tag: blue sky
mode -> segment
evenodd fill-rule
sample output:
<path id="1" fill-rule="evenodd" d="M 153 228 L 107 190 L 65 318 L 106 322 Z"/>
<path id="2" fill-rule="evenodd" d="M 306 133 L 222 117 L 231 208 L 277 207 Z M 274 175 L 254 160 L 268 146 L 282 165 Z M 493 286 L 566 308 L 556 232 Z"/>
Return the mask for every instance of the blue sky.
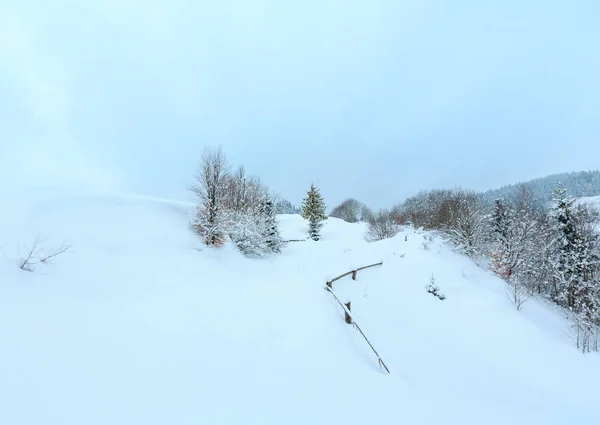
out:
<path id="1" fill-rule="evenodd" d="M 168 0 L 29 0 L 17 1 L 0 0 L 0 175 L 4 184 L 75 185 L 106 189 L 123 189 L 162 197 L 183 198 L 203 147 L 222 145 L 232 163 L 244 165 L 287 199 L 299 204 L 311 182 L 317 184 L 331 207 L 351 195 L 375 207 L 389 206 L 422 189 L 459 186 L 481 190 L 557 172 L 599 168 L 600 160 L 600 6 L 597 1 L 466 1 L 460 0 L 378 1 L 306 0 L 302 1 L 232 0 L 215 2 Z"/>

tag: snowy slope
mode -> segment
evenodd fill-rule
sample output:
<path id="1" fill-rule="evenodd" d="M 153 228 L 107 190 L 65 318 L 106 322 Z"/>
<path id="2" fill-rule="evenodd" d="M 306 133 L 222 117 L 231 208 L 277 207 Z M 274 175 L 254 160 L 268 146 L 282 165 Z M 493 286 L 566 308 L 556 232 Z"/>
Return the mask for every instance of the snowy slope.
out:
<path id="1" fill-rule="evenodd" d="M 597 208 L 600 207 L 600 196 L 595 196 L 591 197 L 585 197 L 577 198 L 577 202 L 584 204 L 587 204 L 593 206 Z"/>
<path id="2" fill-rule="evenodd" d="M 532 300 L 518 313 L 506 298 L 502 282 L 434 239 L 426 250 L 423 245 L 425 235 L 408 230 L 393 239 L 370 244 L 363 240 L 364 226 L 329 218 L 321 241 L 289 243 L 282 254 L 265 260 L 248 260 L 228 246 L 218 250 L 205 248 L 188 229 L 192 205 L 125 194 L 88 194 L 45 191 L 7 194 L 0 217 L 0 242 L 5 257 L 0 258 L 0 424 L 8 424 L 311 424 L 424 423 L 447 424 L 600 424 L 599 395 L 600 358 L 596 355 L 583 356 L 572 347 L 567 322 L 547 307 Z M 39 233 L 47 236 L 47 245 L 67 239 L 74 247 L 53 266 L 39 266 L 31 273 L 17 270 L 17 244 L 27 244 Z M 352 301 L 353 315 L 391 370 L 391 376 L 380 371 L 375 357 L 356 331 L 344 323 L 342 310 L 324 289 L 324 282 L 352 268 L 384 260 L 383 266 L 359 272 L 357 282 L 347 278 L 334 283 L 334 290 L 343 301 Z M 305 238 L 306 224 L 299 216 L 279 216 L 283 235 L 290 239 Z M 442 302 L 426 292 L 424 288 L 433 273 L 447 299 Z"/>

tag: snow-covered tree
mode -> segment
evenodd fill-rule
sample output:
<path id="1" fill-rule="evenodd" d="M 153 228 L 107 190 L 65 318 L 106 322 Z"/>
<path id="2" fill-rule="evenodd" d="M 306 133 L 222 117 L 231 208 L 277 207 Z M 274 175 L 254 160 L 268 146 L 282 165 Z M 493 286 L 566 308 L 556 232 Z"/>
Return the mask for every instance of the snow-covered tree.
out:
<path id="1" fill-rule="evenodd" d="M 552 211 L 554 222 L 556 237 L 554 242 L 556 247 L 556 257 L 553 265 L 554 269 L 554 276 L 556 280 L 556 296 L 558 301 L 570 308 L 574 306 L 574 296 L 575 288 L 580 277 L 578 271 L 576 248 L 579 243 L 579 237 L 576 231 L 573 210 L 574 199 L 568 197 L 565 189 L 559 184 L 554 193 L 554 199 L 555 205 Z"/>
<path id="2" fill-rule="evenodd" d="M 525 185 L 529 188 L 533 196 L 533 203 L 536 209 L 547 208 L 552 201 L 553 191 L 559 183 L 574 197 L 583 197 L 600 195 L 600 170 L 575 172 L 556 174 L 545 177 L 532 180 L 525 183 L 519 183 L 486 192 L 482 195 L 487 201 L 491 203 L 496 199 L 500 197 L 509 202 L 519 194 L 520 186 Z"/>
<path id="3" fill-rule="evenodd" d="M 277 214 L 299 214 L 303 213 L 301 208 L 294 205 L 290 202 L 284 199 L 281 199 L 274 202 L 276 215 Z"/>
<path id="4" fill-rule="evenodd" d="M 483 203 L 479 196 L 473 192 L 463 191 L 455 191 L 448 203 L 448 209 L 446 223 L 443 228 L 453 242 L 467 255 L 472 256 L 480 253 L 482 245 L 485 237 L 487 212 Z"/>
<path id="5" fill-rule="evenodd" d="M 375 241 L 393 237 L 399 232 L 399 226 L 396 222 L 391 212 L 387 210 L 380 210 L 372 215 L 369 220 L 366 236 L 366 241 Z"/>
<path id="6" fill-rule="evenodd" d="M 227 231 L 228 219 L 228 215 L 223 205 L 223 196 L 226 188 L 226 184 L 228 173 L 228 166 L 226 157 L 221 148 L 213 149 L 206 148 L 203 153 L 195 180 L 190 189 L 197 196 L 199 201 L 196 210 L 196 218 L 192 225 L 196 232 L 203 237 L 206 244 L 212 246 L 218 246 L 224 243 Z"/>
<path id="7" fill-rule="evenodd" d="M 193 227 L 203 238 L 207 245 L 221 245 L 228 236 L 239 251 L 249 256 L 262 256 L 271 252 L 279 252 L 281 245 L 273 203 L 267 187 L 256 177 L 248 177 L 243 167 L 238 167 L 235 172 L 230 173 L 225 154 L 220 149 L 205 149 L 195 181 L 191 186 L 191 190 L 199 197 L 197 212 Z"/>
<path id="8" fill-rule="evenodd" d="M 513 219 L 510 208 L 506 205 L 502 199 L 497 199 L 494 205 L 494 209 L 491 218 L 491 225 L 493 233 L 494 246 L 492 248 L 490 253 L 491 257 L 491 268 L 496 274 L 505 279 L 509 279 L 512 273 L 511 266 L 512 261 L 510 259 L 512 240 L 511 236 L 513 224 Z"/>
<path id="9" fill-rule="evenodd" d="M 269 251 L 277 253 L 281 251 L 282 239 L 279 232 L 276 214 L 275 211 L 275 207 L 270 197 L 266 197 L 263 204 L 263 218 L 264 216 L 263 232 L 266 246 Z"/>
<path id="10" fill-rule="evenodd" d="M 273 203 L 268 190 L 257 177 L 246 177 L 244 169 L 240 167 L 235 174 L 228 178 L 227 192 L 225 203 L 230 213 L 230 222 L 228 230 L 229 236 L 239 251 L 248 256 L 260 257 L 272 252 L 280 252 L 281 243 Z"/>
<path id="11" fill-rule="evenodd" d="M 233 214 L 231 225 L 229 229 L 229 237 L 239 251 L 245 255 L 249 256 L 260 257 L 267 251 L 262 232 L 262 228 L 260 218 L 256 215 L 250 212 L 246 212 L 238 211 Z"/>
<path id="12" fill-rule="evenodd" d="M 552 212 L 552 216 L 555 220 L 556 237 L 555 241 L 556 255 L 553 264 L 556 297 L 557 301 L 578 315 L 579 320 L 590 326 L 598 324 L 600 301 L 598 297 L 599 288 L 598 271 L 598 265 L 600 256 L 598 250 L 598 235 L 596 227 L 598 221 L 597 214 L 585 207 L 575 205 L 573 199 L 567 197 L 566 190 L 560 184 L 554 192 L 555 207 Z"/>
<path id="13" fill-rule="evenodd" d="M 513 205 L 508 205 L 498 198 L 495 203 L 491 218 L 491 226 L 493 234 L 491 244 L 492 270 L 509 282 L 518 286 L 526 286 L 532 265 L 535 239 L 536 221 L 529 203 L 528 193 L 524 191 L 518 200 L 514 201 Z"/>
<path id="14" fill-rule="evenodd" d="M 302 207 L 302 217 L 309 221 L 309 237 L 317 242 L 320 238 L 320 232 L 323 226 L 323 222 L 327 218 L 325 214 L 325 207 L 324 200 L 319 191 L 312 183 L 311 187 L 307 194 L 307 197 L 303 200 Z"/>
<path id="15" fill-rule="evenodd" d="M 351 223 L 355 223 L 361 221 L 368 221 L 373 214 L 371 210 L 364 204 L 354 199 L 350 198 L 344 201 L 339 205 L 333 209 L 330 215 L 332 217 L 339 218 L 347 222 Z"/>

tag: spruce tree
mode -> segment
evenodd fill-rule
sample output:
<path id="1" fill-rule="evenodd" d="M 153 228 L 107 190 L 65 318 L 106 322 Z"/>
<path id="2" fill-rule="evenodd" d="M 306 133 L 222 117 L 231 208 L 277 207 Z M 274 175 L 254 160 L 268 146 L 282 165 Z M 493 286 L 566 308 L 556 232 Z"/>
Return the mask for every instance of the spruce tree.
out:
<path id="1" fill-rule="evenodd" d="M 500 276 L 505 279 L 509 279 L 512 275 L 511 264 L 511 246 L 513 219 L 513 215 L 511 209 L 500 199 L 496 199 L 491 219 L 493 235 L 493 243 L 494 247 L 491 251 L 492 262 L 491 263 L 491 269 Z"/>
<path id="2" fill-rule="evenodd" d="M 302 217 L 309 221 L 309 237 L 317 242 L 320 238 L 320 232 L 323 226 L 323 221 L 327 218 L 325 214 L 325 206 L 323 198 L 317 188 L 311 183 L 311 187 L 307 194 L 307 197 L 303 200 L 302 207 Z"/>
<path id="3" fill-rule="evenodd" d="M 557 281 L 556 293 L 554 294 L 558 299 L 558 301 L 563 303 L 568 307 L 573 307 L 574 299 L 574 290 L 578 279 L 576 261 L 575 251 L 578 244 L 578 236 L 576 231 L 572 208 L 574 200 L 567 197 L 566 190 L 559 184 L 554 193 L 555 206 L 553 210 L 553 215 L 555 219 L 556 235 L 557 260 L 554 265 L 555 277 Z"/>
<path id="4" fill-rule="evenodd" d="M 270 197 L 266 197 L 263 204 L 263 209 L 264 225 L 263 232 L 266 246 L 269 251 L 279 253 L 281 250 L 282 240 L 279 233 L 275 209 L 275 206 Z"/>

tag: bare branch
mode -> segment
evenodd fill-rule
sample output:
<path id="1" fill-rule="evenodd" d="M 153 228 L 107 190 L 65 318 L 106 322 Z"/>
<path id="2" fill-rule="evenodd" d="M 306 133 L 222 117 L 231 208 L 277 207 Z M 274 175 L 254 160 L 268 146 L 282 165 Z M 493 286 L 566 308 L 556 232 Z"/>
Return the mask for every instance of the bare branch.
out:
<path id="1" fill-rule="evenodd" d="M 45 251 L 41 245 L 46 239 L 41 237 L 38 234 L 30 246 L 24 245 L 24 254 L 21 254 L 21 248 L 18 249 L 18 253 L 20 258 L 19 263 L 19 268 L 22 270 L 32 272 L 34 269 L 33 265 L 42 264 L 52 264 L 53 259 L 69 250 L 73 246 L 64 242 L 58 246 L 54 246 Z"/>
<path id="2" fill-rule="evenodd" d="M 64 242 L 57 247 L 52 247 L 51 250 L 42 254 L 39 259 L 39 262 L 45 264 L 53 264 L 53 259 L 59 255 L 64 253 L 70 249 L 73 246 Z"/>
<path id="3" fill-rule="evenodd" d="M 21 270 L 28 271 L 33 271 L 33 266 L 39 262 L 38 258 L 43 251 L 39 248 L 39 244 L 43 241 L 38 234 L 30 246 L 24 246 L 25 250 L 25 254 L 23 255 L 20 254 L 20 248 L 19 250 L 19 254 L 21 258 L 19 266 Z"/>

